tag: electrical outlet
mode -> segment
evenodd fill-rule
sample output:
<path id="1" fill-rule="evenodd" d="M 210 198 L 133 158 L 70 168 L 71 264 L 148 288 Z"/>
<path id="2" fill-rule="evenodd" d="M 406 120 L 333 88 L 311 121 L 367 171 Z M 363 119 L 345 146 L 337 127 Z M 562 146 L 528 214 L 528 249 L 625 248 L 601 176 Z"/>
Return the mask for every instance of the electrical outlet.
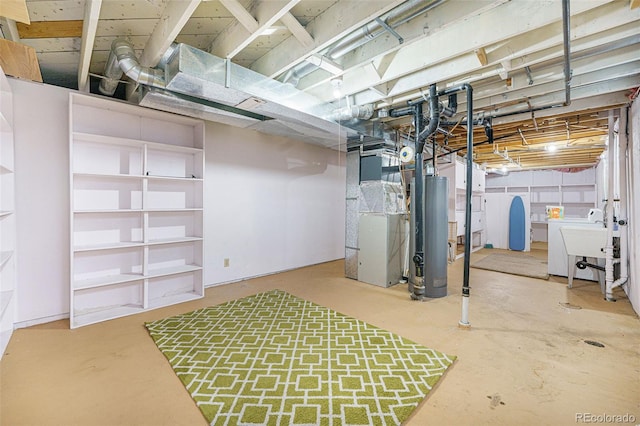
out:
<path id="1" fill-rule="evenodd" d="M 226 267 L 230 267 L 228 266 L 230 265 L 229 258 L 224 258 L 223 262 L 223 266 Z"/>

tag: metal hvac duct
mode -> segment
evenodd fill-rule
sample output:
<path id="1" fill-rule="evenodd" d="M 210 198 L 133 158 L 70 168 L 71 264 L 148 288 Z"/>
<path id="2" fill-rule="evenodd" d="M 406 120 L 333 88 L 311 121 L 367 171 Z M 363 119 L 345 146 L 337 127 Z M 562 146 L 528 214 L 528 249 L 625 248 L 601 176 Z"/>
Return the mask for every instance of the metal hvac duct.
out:
<path id="1" fill-rule="evenodd" d="M 193 116 L 236 126 L 254 129 L 266 133 L 295 138 L 327 147 L 343 147 L 347 138 L 363 135 L 390 138 L 381 126 L 365 126 L 364 118 L 371 116 L 373 109 L 372 105 L 354 106 L 347 110 L 339 109 L 291 86 L 280 82 L 203 51 L 184 44 L 174 45 L 163 58 L 162 69 L 143 67 L 139 64 L 132 46 L 125 40 L 115 40 L 105 71 L 105 78 L 100 85 L 100 92 L 113 95 L 123 72 L 140 84 L 139 105 Z"/>
<path id="2" fill-rule="evenodd" d="M 157 87 L 164 87 L 164 73 L 162 70 L 141 66 L 139 63 L 132 45 L 127 40 L 121 39 L 116 39 L 112 44 L 110 53 L 104 72 L 106 78 L 102 79 L 99 86 L 99 91 L 103 94 L 110 96 L 114 95 L 123 73 L 133 80 L 141 84 Z"/>

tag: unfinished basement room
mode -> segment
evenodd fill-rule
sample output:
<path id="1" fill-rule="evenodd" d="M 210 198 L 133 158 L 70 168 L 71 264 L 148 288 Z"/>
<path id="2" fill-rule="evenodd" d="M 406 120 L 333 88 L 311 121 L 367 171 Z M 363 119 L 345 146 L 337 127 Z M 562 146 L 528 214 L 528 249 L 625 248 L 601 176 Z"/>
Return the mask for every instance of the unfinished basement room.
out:
<path id="1" fill-rule="evenodd" d="M 640 424 L 640 188 L 640 23 L 640 0 L 0 0 L 0 426 L 391 425 L 424 426 Z"/>

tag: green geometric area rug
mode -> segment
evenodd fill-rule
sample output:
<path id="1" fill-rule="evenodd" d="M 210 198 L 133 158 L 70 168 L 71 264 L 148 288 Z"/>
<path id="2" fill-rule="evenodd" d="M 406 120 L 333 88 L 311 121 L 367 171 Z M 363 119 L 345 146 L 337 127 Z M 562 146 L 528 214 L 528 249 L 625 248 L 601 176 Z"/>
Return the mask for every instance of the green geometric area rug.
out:
<path id="1" fill-rule="evenodd" d="M 166 357 L 209 423 L 215 425 L 396 425 L 406 420 L 456 358 L 424 347 L 392 333 L 278 290 L 274 290 L 189 313 L 147 323 L 146 327 L 158 347 Z"/>

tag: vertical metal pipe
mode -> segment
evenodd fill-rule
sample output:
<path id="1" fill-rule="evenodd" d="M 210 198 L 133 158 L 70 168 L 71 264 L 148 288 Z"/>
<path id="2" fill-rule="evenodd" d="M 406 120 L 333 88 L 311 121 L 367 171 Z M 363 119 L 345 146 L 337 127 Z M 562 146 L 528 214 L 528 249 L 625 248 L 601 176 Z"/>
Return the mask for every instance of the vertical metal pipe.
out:
<path id="1" fill-rule="evenodd" d="M 619 240 L 620 244 L 620 275 L 618 279 L 613 276 L 614 281 L 605 287 L 605 298 L 609 301 L 614 301 L 613 292 L 613 288 L 620 286 L 626 283 L 628 279 L 628 249 L 627 206 L 628 193 L 627 192 L 627 166 L 626 155 L 628 147 L 627 120 L 628 107 L 622 107 L 620 110 L 618 132 L 618 142 L 617 146 L 619 175 L 619 202 L 620 208 L 618 214 L 618 227 L 620 234 Z"/>
<path id="2" fill-rule="evenodd" d="M 435 175 L 436 166 L 437 162 L 436 147 L 436 139 L 434 134 L 432 141 L 432 165 L 434 173 Z"/>
<path id="3" fill-rule="evenodd" d="M 610 109 L 608 117 L 608 134 L 607 157 L 607 200 L 606 204 L 607 208 L 606 213 L 607 239 L 605 249 L 605 299 L 609 301 L 614 301 L 611 290 L 614 279 L 613 242 L 614 210 L 614 146 L 615 142 L 614 125 L 614 112 Z"/>
<path id="4" fill-rule="evenodd" d="M 430 118 L 428 126 L 423 129 L 424 120 L 423 115 L 422 100 L 411 104 L 415 122 L 415 189 L 412 202 L 415 207 L 415 253 L 413 259 L 415 266 L 416 273 L 411 298 L 415 300 L 423 300 L 426 290 L 424 280 L 424 202 L 423 151 L 426 138 L 436 131 L 439 121 L 439 111 L 438 106 L 436 84 L 430 85 Z"/>
<path id="5" fill-rule="evenodd" d="M 565 98 L 563 106 L 567 106 L 571 104 L 571 80 L 570 53 L 570 0 L 562 0 L 563 35 L 564 65 Z"/>
<path id="6" fill-rule="evenodd" d="M 424 223 L 423 202 L 423 185 L 424 181 L 423 174 L 423 144 L 420 143 L 420 134 L 422 130 L 423 122 L 423 114 L 422 103 L 418 103 L 413 106 L 413 111 L 415 131 L 415 186 L 412 190 L 413 196 L 412 203 L 414 204 L 415 218 L 415 253 L 413 257 L 413 261 L 415 265 L 415 281 L 413 288 L 412 299 L 421 299 L 424 295 L 425 290 L 423 269 L 424 263 L 424 250 L 423 229 Z"/>
<path id="7" fill-rule="evenodd" d="M 473 165 L 473 89 L 469 83 L 463 85 L 467 96 L 467 155 L 466 182 L 465 219 L 465 224 L 464 271 L 462 293 L 462 316 L 459 325 L 463 327 L 469 327 L 468 314 L 469 298 L 470 294 L 469 277 L 471 246 L 471 204 Z"/>

